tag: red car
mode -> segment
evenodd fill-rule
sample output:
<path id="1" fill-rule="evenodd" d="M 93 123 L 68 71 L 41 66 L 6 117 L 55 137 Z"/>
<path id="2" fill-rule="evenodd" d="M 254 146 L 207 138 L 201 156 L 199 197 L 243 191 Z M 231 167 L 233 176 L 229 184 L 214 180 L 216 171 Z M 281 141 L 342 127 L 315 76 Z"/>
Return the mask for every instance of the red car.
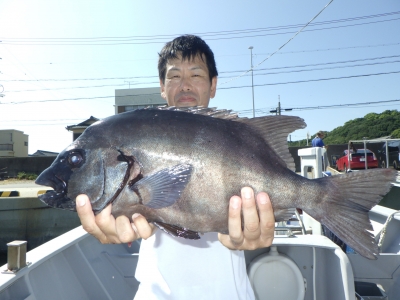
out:
<path id="1" fill-rule="evenodd" d="M 365 169 L 365 152 L 367 155 L 367 168 L 378 168 L 378 161 L 375 155 L 371 150 L 365 149 L 357 149 L 357 151 L 350 150 L 350 153 L 347 152 L 349 151 L 344 149 L 343 156 L 339 158 L 336 162 L 336 169 L 339 171 L 344 171 L 346 172 L 351 169 Z"/>

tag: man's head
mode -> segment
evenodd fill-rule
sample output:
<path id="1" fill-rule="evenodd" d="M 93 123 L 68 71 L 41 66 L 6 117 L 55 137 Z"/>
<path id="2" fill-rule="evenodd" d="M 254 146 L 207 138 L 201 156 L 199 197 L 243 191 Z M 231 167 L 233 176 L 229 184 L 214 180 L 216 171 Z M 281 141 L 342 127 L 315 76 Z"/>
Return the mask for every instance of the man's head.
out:
<path id="1" fill-rule="evenodd" d="M 317 135 L 319 138 L 324 138 L 324 136 L 325 136 L 323 131 L 319 131 L 318 130 Z"/>
<path id="2" fill-rule="evenodd" d="M 199 105 L 204 106 L 208 106 L 209 100 L 215 96 L 218 74 L 213 53 L 207 44 L 201 38 L 191 35 L 185 35 L 177 38 L 165 45 L 159 54 L 158 68 L 162 97 L 167 100 L 168 105 L 181 106 L 194 106 Z"/>

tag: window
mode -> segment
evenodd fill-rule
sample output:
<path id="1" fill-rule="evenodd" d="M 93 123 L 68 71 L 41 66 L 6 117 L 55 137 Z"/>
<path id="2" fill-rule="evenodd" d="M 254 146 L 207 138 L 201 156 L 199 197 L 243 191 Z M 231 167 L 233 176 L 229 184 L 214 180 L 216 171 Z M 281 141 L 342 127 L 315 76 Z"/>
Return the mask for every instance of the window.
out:
<path id="1" fill-rule="evenodd" d="M 11 144 L 0 144 L 0 151 L 13 151 L 13 145 Z"/>

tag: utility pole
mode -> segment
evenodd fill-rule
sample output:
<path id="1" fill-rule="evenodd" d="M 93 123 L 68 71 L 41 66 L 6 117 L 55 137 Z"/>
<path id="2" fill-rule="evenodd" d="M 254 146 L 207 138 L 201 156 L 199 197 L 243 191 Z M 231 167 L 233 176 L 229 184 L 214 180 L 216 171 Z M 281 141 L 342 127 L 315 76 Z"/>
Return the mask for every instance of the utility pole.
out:
<path id="1" fill-rule="evenodd" d="M 280 95 L 278 95 L 278 103 L 277 114 L 280 115 L 281 115 L 281 108 L 280 99 Z"/>
<path id="2" fill-rule="evenodd" d="M 278 107 L 274 110 L 270 110 L 270 113 L 276 113 L 276 115 L 281 115 L 281 112 L 282 110 L 287 111 L 291 111 L 294 109 L 290 108 L 281 109 L 283 108 L 281 108 L 280 99 L 280 95 L 278 95 Z"/>
<path id="3" fill-rule="evenodd" d="M 135 82 L 133 81 L 125 81 L 123 82 L 128 83 L 129 87 L 130 90 L 130 86 L 131 82 Z"/>

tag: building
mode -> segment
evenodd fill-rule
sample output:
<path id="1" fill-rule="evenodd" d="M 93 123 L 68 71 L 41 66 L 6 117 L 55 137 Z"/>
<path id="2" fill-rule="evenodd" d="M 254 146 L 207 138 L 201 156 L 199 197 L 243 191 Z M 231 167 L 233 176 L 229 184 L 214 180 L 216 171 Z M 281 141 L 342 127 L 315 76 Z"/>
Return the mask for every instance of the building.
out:
<path id="1" fill-rule="evenodd" d="M 127 89 L 121 89 L 115 90 L 115 114 L 124 112 L 140 108 L 151 107 L 166 105 L 166 101 L 161 97 L 160 91 L 160 87 L 147 88 Z"/>
<path id="2" fill-rule="evenodd" d="M 28 142 L 29 136 L 21 131 L 11 129 L 9 130 L 0 130 L 0 157 L 28 157 Z"/>
<path id="3" fill-rule="evenodd" d="M 73 132 L 73 141 L 74 141 L 82 134 L 85 129 L 91 125 L 99 120 L 99 119 L 92 116 L 90 118 L 78 124 L 74 125 L 67 126 L 66 129 Z"/>
<path id="4" fill-rule="evenodd" d="M 129 111 L 140 108 L 161 106 L 166 105 L 166 101 L 161 97 L 160 92 L 160 87 L 155 87 L 151 88 L 123 89 L 115 90 L 115 114 Z M 66 127 L 67 130 L 73 132 L 73 141 L 77 139 L 84 131 L 88 127 L 100 119 L 91 116 L 90 118 L 78 124 L 74 125 L 70 125 Z"/>
<path id="5" fill-rule="evenodd" d="M 40 157 L 47 156 L 56 156 L 60 153 L 56 152 L 52 152 L 43 150 L 37 150 L 36 152 L 28 156 L 42 156 Z"/>

